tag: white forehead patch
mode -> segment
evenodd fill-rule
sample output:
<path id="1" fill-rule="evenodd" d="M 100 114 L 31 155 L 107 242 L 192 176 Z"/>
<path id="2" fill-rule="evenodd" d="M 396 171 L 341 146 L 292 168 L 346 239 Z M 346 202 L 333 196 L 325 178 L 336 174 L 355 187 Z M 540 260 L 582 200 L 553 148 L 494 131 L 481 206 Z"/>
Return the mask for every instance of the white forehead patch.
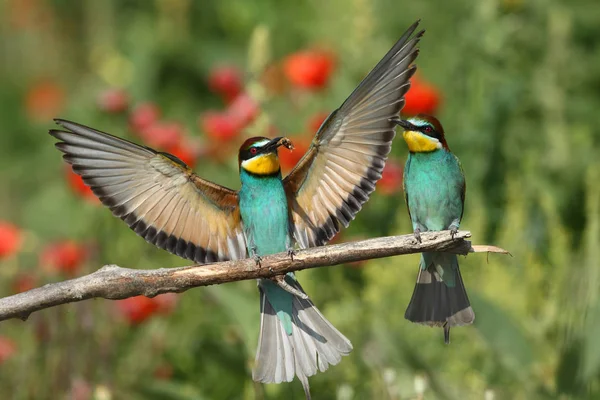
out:
<path id="1" fill-rule="evenodd" d="M 249 147 L 261 147 L 268 143 L 270 141 L 265 139 L 266 140 L 262 140 L 254 143 Z"/>
<path id="2" fill-rule="evenodd" d="M 427 121 L 415 118 L 411 118 L 411 119 L 407 120 L 412 124 L 419 127 L 432 125 Z"/>

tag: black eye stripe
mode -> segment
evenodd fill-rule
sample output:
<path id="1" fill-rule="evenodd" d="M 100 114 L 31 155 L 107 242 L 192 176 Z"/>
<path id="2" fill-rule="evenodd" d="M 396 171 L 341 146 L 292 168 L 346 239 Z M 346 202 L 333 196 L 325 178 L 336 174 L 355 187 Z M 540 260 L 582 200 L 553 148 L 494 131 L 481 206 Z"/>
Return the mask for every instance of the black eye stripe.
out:
<path id="1" fill-rule="evenodd" d="M 240 156 L 241 160 L 244 161 L 252 158 L 259 154 L 261 149 L 257 147 L 250 147 L 246 149 L 241 151 Z M 254 153 L 252 152 L 254 149 Z"/>
<path id="2" fill-rule="evenodd" d="M 440 133 L 435 130 L 435 128 L 429 125 L 423 125 L 425 126 L 418 127 L 419 132 L 420 132 L 427 136 L 437 139 L 441 141 L 441 137 Z M 429 131 L 425 130 L 429 129 Z"/>

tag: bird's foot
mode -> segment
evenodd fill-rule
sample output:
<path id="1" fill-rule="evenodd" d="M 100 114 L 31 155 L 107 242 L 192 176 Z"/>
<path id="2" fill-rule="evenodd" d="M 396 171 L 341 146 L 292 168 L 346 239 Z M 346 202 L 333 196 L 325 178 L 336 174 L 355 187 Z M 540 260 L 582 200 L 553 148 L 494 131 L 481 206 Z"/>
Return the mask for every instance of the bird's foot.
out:
<path id="1" fill-rule="evenodd" d="M 415 229 L 413 233 L 416 240 L 418 244 L 422 243 L 421 235 L 421 231 L 418 227 L 417 229 Z"/>
<path id="2" fill-rule="evenodd" d="M 285 275 L 279 275 L 269 278 L 275 283 L 282 289 L 289 293 L 302 299 L 307 300 L 308 296 L 304 293 L 301 291 L 291 286 L 285 279 Z"/>
<path id="3" fill-rule="evenodd" d="M 255 254 L 252 256 L 258 268 L 262 268 L 261 261 L 262 261 L 262 257 L 261 257 L 257 254 Z"/>
<path id="4" fill-rule="evenodd" d="M 287 251 L 287 255 L 291 258 L 292 262 L 294 259 L 295 254 L 296 256 L 296 252 L 293 248 L 289 248 Z"/>
<path id="5" fill-rule="evenodd" d="M 456 234 L 458 233 L 458 227 L 455 225 L 451 225 L 449 228 L 452 240 L 453 239 L 454 239 Z"/>

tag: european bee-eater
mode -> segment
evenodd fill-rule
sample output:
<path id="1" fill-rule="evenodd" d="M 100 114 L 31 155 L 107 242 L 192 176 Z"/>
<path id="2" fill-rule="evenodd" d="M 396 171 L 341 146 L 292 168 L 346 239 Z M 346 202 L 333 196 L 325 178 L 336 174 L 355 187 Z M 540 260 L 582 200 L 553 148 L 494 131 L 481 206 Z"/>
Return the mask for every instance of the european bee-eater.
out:
<path id="1" fill-rule="evenodd" d="M 401 110 L 411 77 L 417 68 L 413 64 L 419 51 L 416 47 L 423 32 L 413 35 L 418 23 L 414 23 L 338 109 L 331 114 L 320 127 L 308 151 L 289 175 L 282 180 L 277 150 L 286 141 L 281 138 L 270 139 L 259 137 L 246 140 L 239 150 L 240 191 L 234 191 L 201 178 L 180 160 L 170 154 L 159 152 L 69 121 L 56 120 L 66 131 L 51 130 L 50 134 L 60 140 L 56 145 L 73 169 L 113 213 L 122 219 L 138 234 L 151 243 L 170 252 L 199 263 L 254 257 L 285 251 L 293 252 L 295 242 L 301 248 L 323 245 L 352 220 L 369 197 L 380 177 L 395 134 L 395 124 L 392 120 Z M 261 325 L 253 379 L 267 383 L 290 382 L 296 375 L 302 383 L 306 396 L 310 398 L 308 377 L 337 363 L 352 350 L 351 342 L 329 323 L 306 296 L 292 273 L 278 280 L 259 280 Z"/>
<path id="2" fill-rule="evenodd" d="M 415 236 L 420 243 L 420 232 L 448 230 L 454 235 L 458 230 L 462 219 L 466 188 L 464 174 L 459 160 L 449 149 L 442 126 L 434 116 L 419 115 L 407 120 L 396 119 L 395 122 L 404 129 L 403 137 L 408 146 L 409 153 L 404 172 L 404 186 L 405 196 Z M 415 323 L 444 327 L 445 342 L 449 343 L 450 327 L 471 324 L 475 318 L 460 273 L 457 254 L 434 252 L 426 252 L 421 255 L 419 274 L 412 297 L 405 314 L 405 318 Z"/>

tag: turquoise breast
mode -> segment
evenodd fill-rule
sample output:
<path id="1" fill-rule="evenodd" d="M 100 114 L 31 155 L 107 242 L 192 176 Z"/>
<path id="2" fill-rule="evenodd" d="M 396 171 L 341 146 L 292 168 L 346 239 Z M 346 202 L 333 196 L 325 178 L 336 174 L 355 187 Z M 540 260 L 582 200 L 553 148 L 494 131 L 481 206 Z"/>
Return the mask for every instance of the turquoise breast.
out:
<path id="1" fill-rule="evenodd" d="M 272 176 L 259 176 L 250 174 L 242 169 L 241 173 L 242 187 L 240 191 L 240 210 L 248 242 L 248 247 L 254 246 L 258 255 L 266 255 L 286 251 L 286 245 L 288 241 L 288 210 L 287 201 L 280 174 Z"/>
<path id="2" fill-rule="evenodd" d="M 404 175 L 404 182 L 408 205 L 413 223 L 417 221 L 429 230 L 446 230 L 454 219 L 461 218 L 463 207 L 461 193 L 464 177 L 459 163 L 456 157 L 448 151 L 441 149 L 436 151 L 427 153 L 410 153 L 406 163 Z"/>

